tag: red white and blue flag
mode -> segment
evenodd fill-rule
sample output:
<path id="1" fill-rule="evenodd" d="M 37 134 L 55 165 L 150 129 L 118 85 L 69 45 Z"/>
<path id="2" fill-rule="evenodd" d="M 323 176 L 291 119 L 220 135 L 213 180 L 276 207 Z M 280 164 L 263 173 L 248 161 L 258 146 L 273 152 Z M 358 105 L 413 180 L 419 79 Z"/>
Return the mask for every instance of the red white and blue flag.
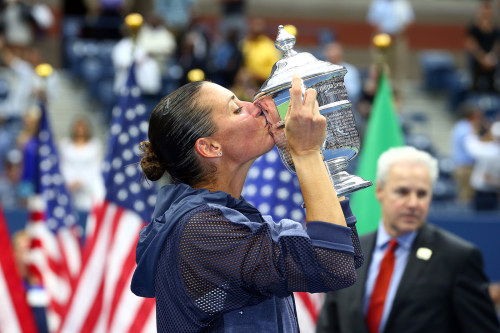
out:
<path id="1" fill-rule="evenodd" d="M 0 205 L 0 293 L 1 297 L 0 302 L 0 332 L 17 333 L 37 333 L 32 311 L 27 302 L 26 293 L 21 276 L 19 275 L 15 257 L 11 243 L 7 224 L 4 218 L 2 209 Z"/>
<path id="2" fill-rule="evenodd" d="M 140 160 L 139 143 L 147 139 L 149 113 L 141 100 L 141 92 L 136 83 L 133 67 L 125 86 L 121 89 L 118 103 L 114 108 L 106 159 L 103 167 L 106 190 L 104 202 L 98 204 L 90 215 L 87 227 L 87 234 L 83 257 L 83 268 L 60 332 L 68 333 L 156 332 L 155 307 L 154 300 L 135 296 L 130 290 L 131 278 L 135 268 L 135 249 L 141 228 L 150 221 L 156 199 L 155 187 L 144 180 L 138 163 Z"/>
<path id="3" fill-rule="evenodd" d="M 44 104 L 41 104 L 39 126 L 37 133 L 33 139 L 34 151 L 33 161 L 34 173 L 34 185 L 35 193 L 28 201 L 28 207 L 30 216 L 26 230 L 31 239 L 31 247 L 29 257 L 31 274 L 44 288 L 48 297 L 47 311 L 49 330 L 54 332 L 59 327 L 62 315 L 67 307 L 75 282 L 81 268 L 81 247 L 76 214 L 72 207 L 70 194 L 66 187 L 59 165 L 59 155 L 54 140 L 47 111 Z"/>

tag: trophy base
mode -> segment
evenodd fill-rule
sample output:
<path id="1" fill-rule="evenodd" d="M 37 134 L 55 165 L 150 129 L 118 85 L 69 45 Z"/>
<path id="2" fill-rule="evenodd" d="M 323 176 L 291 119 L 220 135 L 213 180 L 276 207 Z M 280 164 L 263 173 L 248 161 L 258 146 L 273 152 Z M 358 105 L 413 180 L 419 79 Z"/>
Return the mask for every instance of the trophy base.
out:
<path id="1" fill-rule="evenodd" d="M 341 171 L 330 176 L 334 185 L 334 187 L 338 197 L 341 197 L 362 189 L 366 188 L 373 185 L 373 183 L 355 175 L 352 175 L 345 171 Z"/>

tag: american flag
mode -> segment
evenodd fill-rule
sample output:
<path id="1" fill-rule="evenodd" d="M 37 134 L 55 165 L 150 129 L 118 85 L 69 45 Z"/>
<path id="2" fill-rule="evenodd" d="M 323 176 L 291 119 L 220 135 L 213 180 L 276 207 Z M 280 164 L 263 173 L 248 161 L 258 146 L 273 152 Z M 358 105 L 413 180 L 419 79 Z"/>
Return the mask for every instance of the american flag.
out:
<path id="1" fill-rule="evenodd" d="M 37 133 L 33 139 L 34 147 L 34 171 L 35 193 L 28 201 L 28 207 L 30 215 L 26 230 L 31 239 L 31 247 L 29 256 L 30 266 L 30 271 L 38 282 L 42 284 L 48 296 L 48 323 L 50 331 L 55 331 L 59 326 L 63 312 L 67 305 L 75 282 L 81 268 L 81 249 L 78 228 L 76 224 L 77 216 L 72 208 L 70 195 L 65 185 L 59 166 L 59 158 L 50 125 L 49 116 L 44 104 L 41 104 L 39 126 Z"/>
<path id="2" fill-rule="evenodd" d="M 10 236 L 1 206 L 0 207 L 0 295 L 2 295 L 0 301 L 0 332 L 19 333 L 36 333 L 37 330 L 31 309 L 28 305 L 26 297 L 26 291 L 23 286 L 23 283 L 16 267 L 16 262 L 10 240 Z"/>
<path id="3" fill-rule="evenodd" d="M 302 207 L 303 199 L 297 177 L 286 169 L 280 158 L 276 146 L 274 149 L 257 159 L 250 169 L 247 178 L 242 194 L 246 200 L 253 204 L 263 215 L 271 215 L 275 221 L 286 218 L 301 222 L 305 221 L 305 213 Z M 319 312 L 323 303 L 324 294 L 311 294 L 303 292 L 296 292 L 295 299 L 298 319 L 301 332 L 310 333 L 314 333 Z"/>
<path id="4" fill-rule="evenodd" d="M 130 290 L 131 277 L 135 268 L 135 248 L 140 230 L 151 217 L 156 199 L 155 188 L 142 179 L 142 173 L 138 164 L 140 158 L 138 148 L 139 143 L 147 138 L 149 112 L 141 101 L 141 92 L 136 81 L 132 66 L 126 85 L 121 89 L 118 104 L 114 108 L 106 159 L 103 167 L 106 190 L 105 201 L 96 206 L 90 215 L 87 227 L 87 235 L 83 258 L 83 268 L 80 276 L 61 330 L 68 333 L 87 332 L 155 332 L 156 328 L 154 299 L 148 299 L 135 296 Z"/>

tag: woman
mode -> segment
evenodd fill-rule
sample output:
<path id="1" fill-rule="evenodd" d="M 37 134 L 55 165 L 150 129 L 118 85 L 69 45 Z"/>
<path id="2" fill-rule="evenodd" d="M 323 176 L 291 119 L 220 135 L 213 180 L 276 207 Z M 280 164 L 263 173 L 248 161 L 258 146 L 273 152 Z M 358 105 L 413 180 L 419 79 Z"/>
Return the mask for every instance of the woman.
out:
<path id="1" fill-rule="evenodd" d="M 74 199 L 74 207 L 78 210 L 84 212 L 89 212 L 94 202 L 103 199 L 105 192 L 104 183 L 101 172 L 102 154 L 102 145 L 100 140 L 92 136 L 90 125 L 88 121 L 85 117 L 77 117 L 73 123 L 71 129 L 70 137 L 62 140 L 60 145 L 61 161 L 61 171 L 72 194 Z"/>
<path id="2" fill-rule="evenodd" d="M 269 133 L 266 119 L 259 106 L 238 100 L 230 91 L 212 83 L 196 82 L 183 86 L 161 101 L 151 114 L 148 142 L 143 143 L 144 156 L 140 163 L 149 180 L 159 179 L 166 170 L 175 183 L 162 188 L 158 196 L 153 222 L 142 230 L 137 249 L 137 268 L 132 281 L 132 291 L 139 296 L 156 298 L 157 332 L 253 332 L 299 332 L 292 291 L 324 292 L 350 286 L 356 281 L 355 267 L 361 265 L 362 259 L 352 216 L 347 201 L 340 204 L 323 163 L 320 148 L 325 138 L 326 120 L 319 114 L 315 90 L 307 90 L 302 101 L 300 78 L 295 77 L 291 90 L 291 103 L 286 120 L 286 134 L 306 206 L 307 232 L 298 221 L 283 220 L 276 223 L 269 217 L 264 217 L 240 196 L 246 176 L 253 161 L 274 147 L 274 141 Z M 346 218 L 352 230 L 346 226 Z"/>

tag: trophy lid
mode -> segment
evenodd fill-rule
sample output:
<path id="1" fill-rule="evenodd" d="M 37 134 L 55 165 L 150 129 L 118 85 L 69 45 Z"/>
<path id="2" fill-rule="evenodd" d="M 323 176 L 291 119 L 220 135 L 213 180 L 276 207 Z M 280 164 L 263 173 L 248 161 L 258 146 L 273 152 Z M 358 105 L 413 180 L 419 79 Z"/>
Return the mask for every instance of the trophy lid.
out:
<path id="1" fill-rule="evenodd" d="M 281 24 L 278 28 L 278 34 L 275 43 L 276 48 L 283 52 L 283 57 L 274 64 L 272 71 L 269 77 L 264 83 L 254 97 L 255 101 L 262 97 L 284 89 L 290 88 L 293 76 L 297 74 L 305 81 L 310 78 L 336 71 L 345 70 L 343 66 L 339 66 L 328 62 L 319 60 L 311 54 L 307 52 L 297 52 L 293 50 L 296 40 L 295 36 L 287 32 Z"/>

